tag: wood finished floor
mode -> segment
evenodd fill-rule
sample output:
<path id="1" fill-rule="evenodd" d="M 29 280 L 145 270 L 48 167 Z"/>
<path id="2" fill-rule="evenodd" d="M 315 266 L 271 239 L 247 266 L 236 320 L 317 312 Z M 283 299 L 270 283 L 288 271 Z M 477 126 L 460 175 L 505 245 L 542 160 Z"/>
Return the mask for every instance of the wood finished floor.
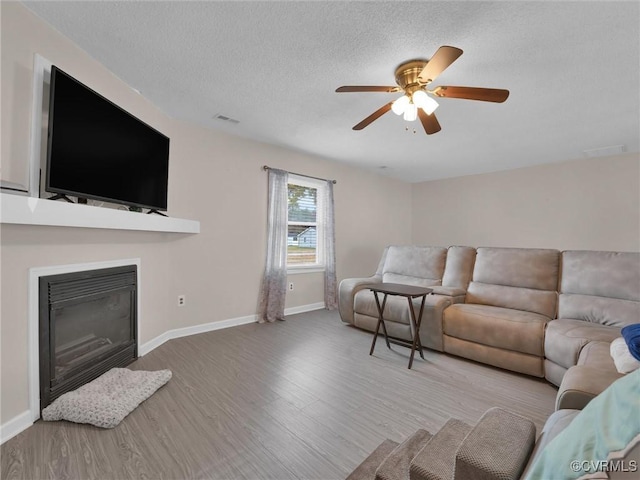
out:
<path id="1" fill-rule="evenodd" d="M 379 341 L 373 358 L 368 355 L 372 335 L 342 323 L 335 312 L 319 311 L 288 317 L 286 322 L 242 326 L 169 341 L 133 364 L 131 368 L 149 370 L 172 369 L 173 379 L 133 412 L 116 429 L 108 430 L 64 422 L 39 422 L 0 447 L 1 479 L 241 479 L 343 479 L 386 437 L 399 442 L 420 427 L 435 432 L 452 416 L 474 424 L 485 410 L 496 405 L 529 417 L 540 428 L 553 409 L 556 389 L 542 380 L 503 371 L 425 349 L 425 362 L 417 356 L 411 371 L 406 368 L 409 350 L 395 345 L 389 350 Z"/>

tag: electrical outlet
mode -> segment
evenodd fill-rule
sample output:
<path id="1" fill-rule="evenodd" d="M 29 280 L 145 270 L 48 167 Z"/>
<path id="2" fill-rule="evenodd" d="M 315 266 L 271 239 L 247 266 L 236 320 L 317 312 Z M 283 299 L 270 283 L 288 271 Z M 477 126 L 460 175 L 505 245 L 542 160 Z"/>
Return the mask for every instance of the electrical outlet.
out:
<path id="1" fill-rule="evenodd" d="M 294 289 L 294 284 L 295 283 L 291 282 L 290 281 L 288 289 L 289 291 L 293 291 Z"/>
<path id="2" fill-rule="evenodd" d="M 186 296 L 184 295 L 179 295 L 178 298 L 178 306 L 181 307 L 185 306 L 186 302 Z"/>

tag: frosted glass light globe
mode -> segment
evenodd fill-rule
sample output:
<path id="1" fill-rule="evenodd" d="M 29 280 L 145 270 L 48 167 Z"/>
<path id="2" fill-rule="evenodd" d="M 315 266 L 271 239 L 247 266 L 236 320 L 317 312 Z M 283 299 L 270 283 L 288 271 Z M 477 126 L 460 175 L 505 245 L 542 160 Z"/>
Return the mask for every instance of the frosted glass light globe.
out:
<path id="1" fill-rule="evenodd" d="M 413 102 L 418 108 L 422 108 L 428 115 L 432 114 L 439 105 L 438 103 L 423 90 L 418 90 L 412 94 L 412 100 Z"/>
<path id="2" fill-rule="evenodd" d="M 403 117 L 405 121 L 415 121 L 417 117 L 417 107 L 414 103 L 409 103 L 406 108 L 404 112 L 404 117 Z"/>
<path id="3" fill-rule="evenodd" d="M 404 95 L 403 96 L 399 98 L 393 102 L 391 108 L 393 112 L 397 115 L 401 115 L 404 113 L 407 106 L 410 102 L 410 100 L 408 96 Z"/>

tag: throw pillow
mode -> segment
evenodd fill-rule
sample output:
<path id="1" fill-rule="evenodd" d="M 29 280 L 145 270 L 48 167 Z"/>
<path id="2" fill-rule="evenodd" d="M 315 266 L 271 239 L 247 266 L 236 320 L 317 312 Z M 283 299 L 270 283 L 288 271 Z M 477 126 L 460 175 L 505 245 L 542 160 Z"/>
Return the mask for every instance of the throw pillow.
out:
<path id="1" fill-rule="evenodd" d="M 527 475 L 527 480 L 551 479 L 578 479 L 586 475 L 602 473 L 598 471 L 608 459 L 620 456 L 619 452 L 624 451 L 640 440 L 640 369 L 617 380 L 587 405 L 562 432 L 557 435 L 544 449 Z"/>
<path id="2" fill-rule="evenodd" d="M 624 374 L 632 372 L 640 367 L 640 361 L 633 357 L 633 356 L 630 352 L 624 337 L 618 337 L 610 344 L 610 353 L 618 372 Z"/>
<path id="3" fill-rule="evenodd" d="M 626 342 L 630 352 L 637 360 L 640 360 L 640 323 L 636 323 L 625 327 L 621 330 L 622 335 Z"/>

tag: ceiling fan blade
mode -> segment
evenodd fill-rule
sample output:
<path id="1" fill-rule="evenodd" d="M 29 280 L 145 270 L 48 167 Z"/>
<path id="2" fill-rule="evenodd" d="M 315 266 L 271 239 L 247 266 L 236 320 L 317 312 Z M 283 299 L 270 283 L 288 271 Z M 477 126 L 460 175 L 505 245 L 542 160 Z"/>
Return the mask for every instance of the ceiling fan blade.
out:
<path id="1" fill-rule="evenodd" d="M 429 135 L 436 133 L 442 129 L 434 113 L 429 115 L 424 112 L 420 107 L 418 110 L 418 115 L 425 131 Z"/>
<path id="2" fill-rule="evenodd" d="M 466 99 L 501 103 L 507 99 L 510 91 L 502 89 L 496 89 L 473 87 L 447 86 L 439 86 L 433 92 L 437 97 Z"/>
<path id="3" fill-rule="evenodd" d="M 351 92 L 380 92 L 391 93 L 399 91 L 401 89 L 397 86 L 342 86 L 336 89 L 336 93 Z"/>
<path id="4" fill-rule="evenodd" d="M 462 55 L 463 51 L 459 48 L 448 46 L 441 46 L 428 62 L 419 75 L 420 82 L 429 83 L 433 81 L 458 58 Z"/>
<path id="5" fill-rule="evenodd" d="M 353 130 L 361 130 L 377 119 L 384 114 L 391 110 L 392 102 L 389 102 L 369 116 L 353 127 Z"/>

